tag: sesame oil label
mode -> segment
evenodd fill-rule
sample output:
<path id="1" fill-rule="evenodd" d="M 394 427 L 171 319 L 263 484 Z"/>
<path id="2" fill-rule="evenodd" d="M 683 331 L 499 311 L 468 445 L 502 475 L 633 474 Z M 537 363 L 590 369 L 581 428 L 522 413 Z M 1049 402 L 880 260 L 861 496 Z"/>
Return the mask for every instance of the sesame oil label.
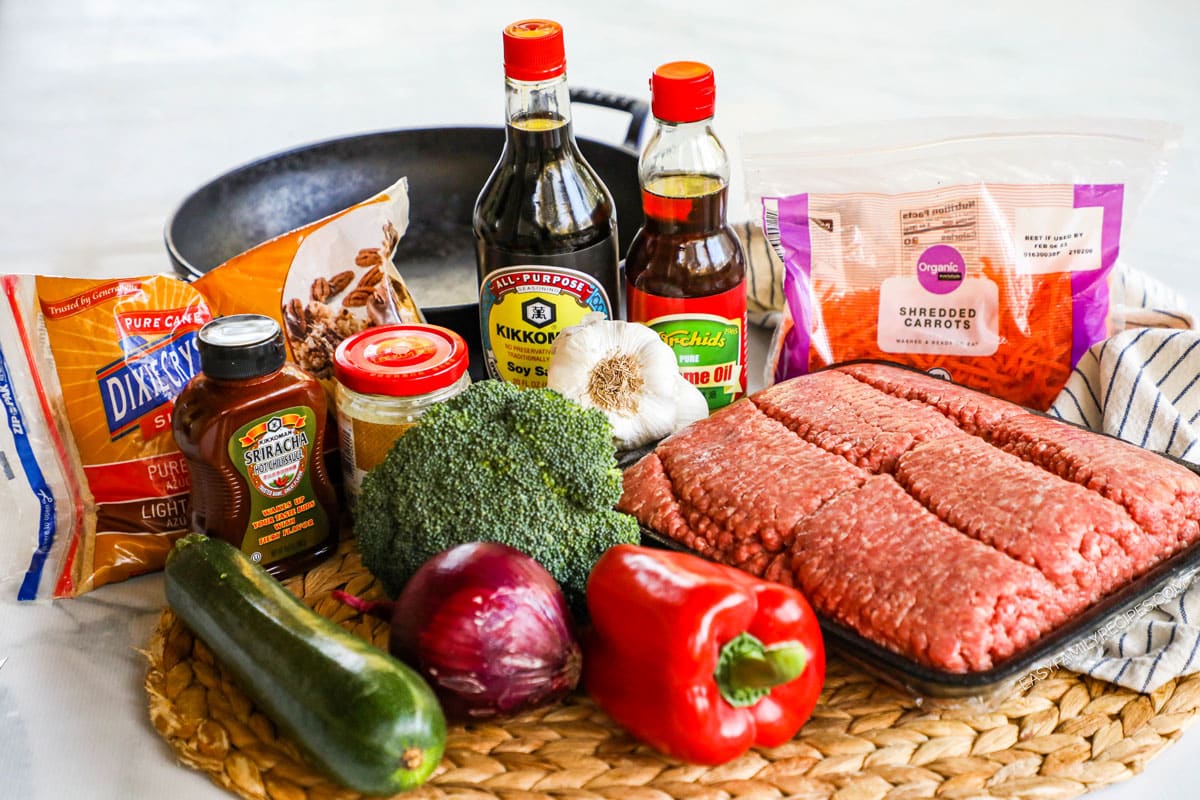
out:
<path id="1" fill-rule="evenodd" d="M 480 319 L 486 366 L 490 377 L 502 379 L 523 388 L 546 387 L 551 344 L 561 330 L 579 323 L 590 313 L 599 312 L 612 319 L 613 312 L 609 297 L 601 284 L 592 276 L 574 270 L 538 265 L 528 265 L 496 270 L 489 274 L 480 287 Z"/>
<path id="2" fill-rule="evenodd" d="M 323 506 L 317 502 L 311 480 L 312 458 L 321 456 L 313 452 L 317 424 L 314 411 L 306 406 L 295 406 L 258 418 L 241 427 L 229 438 L 228 449 L 234 467 L 247 482 L 251 504 L 248 526 L 241 548 L 252 560 L 264 566 L 315 546 L 328 537 L 329 521 Z"/>
<path id="3" fill-rule="evenodd" d="M 692 298 L 668 298 L 645 292 L 630 286 L 626 289 L 630 319 L 644 320 L 675 352 L 681 375 L 701 391 L 711 412 L 729 404 L 746 392 L 746 371 L 747 343 L 745 335 L 746 294 L 744 281 L 734 288 L 711 296 Z"/>

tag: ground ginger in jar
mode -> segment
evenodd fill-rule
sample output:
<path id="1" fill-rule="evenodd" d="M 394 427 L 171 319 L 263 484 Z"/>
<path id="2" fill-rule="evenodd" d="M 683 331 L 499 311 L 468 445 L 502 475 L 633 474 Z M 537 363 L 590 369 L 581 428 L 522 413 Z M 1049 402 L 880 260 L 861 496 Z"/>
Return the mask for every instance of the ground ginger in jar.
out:
<path id="1" fill-rule="evenodd" d="M 429 408 L 462 392 L 469 384 L 467 343 L 458 333 L 439 326 L 419 324 L 403 324 L 371 328 L 342 341 L 335 353 L 336 403 L 345 491 L 349 508 L 354 509 L 364 475 L 384 460 L 394 442 Z"/>

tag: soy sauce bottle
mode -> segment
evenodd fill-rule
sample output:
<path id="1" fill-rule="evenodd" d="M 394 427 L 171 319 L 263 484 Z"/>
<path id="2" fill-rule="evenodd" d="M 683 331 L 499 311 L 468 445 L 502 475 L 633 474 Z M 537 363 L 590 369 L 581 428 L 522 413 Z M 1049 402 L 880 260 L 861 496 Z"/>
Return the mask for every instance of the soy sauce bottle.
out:
<path id="1" fill-rule="evenodd" d="M 741 242 L 727 222 L 727 197 L 730 169 L 728 155 L 712 130 L 716 86 L 711 68 L 698 62 L 673 62 L 660 66 L 651 78 L 652 112 L 657 125 L 640 159 L 639 172 L 645 221 L 632 242 L 625 261 L 628 319 L 649 325 L 675 350 L 681 373 L 702 391 L 711 411 L 729 404 L 746 392 L 746 321 L 745 254 Z"/>
<path id="2" fill-rule="evenodd" d="M 532 19 L 515 22 L 503 29 L 507 117 L 506 142 L 499 161 L 476 201 L 473 221 L 480 286 L 480 323 L 487 371 L 491 377 L 504 379 L 524 388 L 545 386 L 550 344 L 561 329 L 576 324 L 592 311 L 619 319 L 617 225 L 612 195 L 580 152 L 573 133 L 561 25 L 551 20 Z"/>

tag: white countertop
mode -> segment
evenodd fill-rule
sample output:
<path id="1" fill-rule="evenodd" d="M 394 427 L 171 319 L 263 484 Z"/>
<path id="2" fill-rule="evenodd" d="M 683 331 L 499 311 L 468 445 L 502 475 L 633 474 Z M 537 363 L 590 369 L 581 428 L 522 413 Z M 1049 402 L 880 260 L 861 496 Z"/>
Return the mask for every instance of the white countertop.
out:
<path id="1" fill-rule="evenodd" d="M 1126 235 L 1123 257 L 1176 287 L 1200 309 L 1200 47 L 1200 6 L 1194 2 L 1129 3 L 1117 10 L 1097 3 L 1014 0 L 991 12 L 982 4 L 925 2 L 914 12 L 897 3 L 697 2 L 517 3 L 448 3 L 265 1 L 28 0 L 0 3 L 0 271 L 119 276 L 168 270 L 160 233 L 166 216 L 190 189 L 242 162 L 312 140 L 388 128 L 501 123 L 503 108 L 499 29 L 512 19 L 543 14 L 564 22 L 572 85 L 644 96 L 648 73 L 660 62 L 690 57 L 713 64 L 718 78 L 718 130 L 736 156 L 740 132 L 791 125 L 966 114 L 1090 114 L 1163 119 L 1185 125 L 1184 137 L 1163 184 Z M 163 603 L 161 576 L 147 576 L 71 601 L 20 607 L 0 599 L 0 796 L 29 799 L 227 798 L 199 774 L 178 766 L 147 720 L 141 654 Z M 1192 798 L 1200 735 L 1194 731 L 1150 765 L 1142 777 L 1092 795 L 1105 800 Z M 617 141 L 625 123 L 619 114 L 577 113 L 580 135 Z"/>

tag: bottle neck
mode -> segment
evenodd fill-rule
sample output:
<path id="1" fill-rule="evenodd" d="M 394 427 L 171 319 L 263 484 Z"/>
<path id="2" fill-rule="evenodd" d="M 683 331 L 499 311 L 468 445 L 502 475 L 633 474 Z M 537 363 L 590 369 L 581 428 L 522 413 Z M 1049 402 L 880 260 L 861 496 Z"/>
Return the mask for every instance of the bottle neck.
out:
<path id="1" fill-rule="evenodd" d="M 512 135 L 518 133 L 536 134 L 539 147 L 566 145 L 572 138 L 570 98 L 565 74 L 545 81 L 529 82 L 506 78 L 506 116 L 509 142 L 517 146 L 524 145 L 526 137 Z"/>
<path id="2" fill-rule="evenodd" d="M 714 117 L 710 116 L 704 119 L 688 122 L 678 122 L 666 120 L 656 117 L 654 119 L 656 130 L 665 136 L 680 138 L 713 136 L 712 128 Z"/>
<path id="3" fill-rule="evenodd" d="M 725 226 L 729 165 L 728 156 L 712 130 L 712 118 L 694 122 L 674 123 L 656 119 L 656 128 L 638 164 L 646 229 L 676 235 L 692 235 L 717 231 Z"/>
<path id="4" fill-rule="evenodd" d="M 655 129 L 639 161 L 639 178 L 644 189 L 669 196 L 693 196 L 698 193 L 708 193 L 729 185 L 730 167 L 727 153 L 714 133 L 712 117 L 694 122 L 675 123 L 657 119 Z M 701 192 L 696 192 L 696 181 L 680 181 L 681 176 L 703 177 L 708 188 Z"/>

